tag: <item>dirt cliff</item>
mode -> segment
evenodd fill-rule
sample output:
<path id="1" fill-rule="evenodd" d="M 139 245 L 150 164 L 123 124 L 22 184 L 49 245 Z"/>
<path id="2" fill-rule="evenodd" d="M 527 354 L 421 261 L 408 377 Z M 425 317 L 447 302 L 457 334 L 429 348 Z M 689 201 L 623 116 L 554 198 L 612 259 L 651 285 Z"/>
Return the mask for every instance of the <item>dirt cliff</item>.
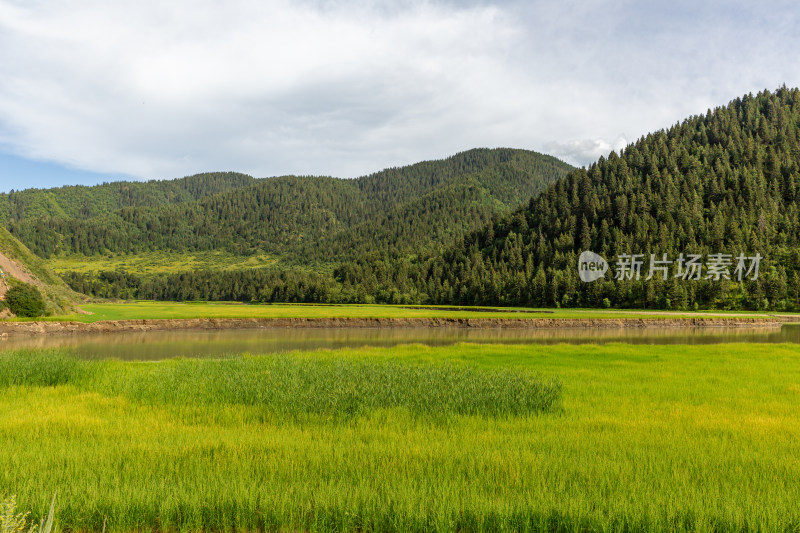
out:
<path id="1" fill-rule="evenodd" d="M 35 282 L 32 276 L 15 261 L 11 259 L 2 252 L 0 250 L 0 270 L 3 274 L 0 278 L 0 299 L 4 299 L 5 295 L 9 288 L 7 277 L 10 276 L 29 284 L 34 284 Z"/>
<path id="2" fill-rule="evenodd" d="M 44 297 L 48 314 L 68 314 L 72 312 L 80 312 L 78 306 L 83 297 L 73 291 L 53 272 L 49 268 L 43 259 L 36 256 L 4 228 L 0 226 L 0 267 L 6 278 L 5 283 L 0 279 L 0 298 L 4 298 L 6 293 L 10 286 L 9 280 L 13 279 L 36 286 Z"/>

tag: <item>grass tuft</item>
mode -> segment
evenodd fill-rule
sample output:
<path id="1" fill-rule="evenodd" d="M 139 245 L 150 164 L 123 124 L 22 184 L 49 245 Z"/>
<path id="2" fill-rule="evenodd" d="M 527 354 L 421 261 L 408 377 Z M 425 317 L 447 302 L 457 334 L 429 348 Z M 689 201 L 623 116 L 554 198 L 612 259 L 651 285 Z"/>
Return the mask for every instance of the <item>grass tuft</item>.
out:
<path id="1" fill-rule="evenodd" d="M 11 352 L 0 352 L 0 387 L 19 386 L 50 387 L 67 384 L 74 381 L 85 365 L 61 351 L 22 350 Z"/>

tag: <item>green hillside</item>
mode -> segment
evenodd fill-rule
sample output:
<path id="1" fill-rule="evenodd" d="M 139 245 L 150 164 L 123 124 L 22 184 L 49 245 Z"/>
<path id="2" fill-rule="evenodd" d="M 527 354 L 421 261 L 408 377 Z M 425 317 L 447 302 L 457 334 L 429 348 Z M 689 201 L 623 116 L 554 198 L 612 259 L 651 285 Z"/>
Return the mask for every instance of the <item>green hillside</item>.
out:
<path id="1" fill-rule="evenodd" d="M 75 288 L 97 295 L 123 294 L 155 299 L 215 299 L 279 301 L 426 303 L 551 307 L 597 307 L 757 309 L 800 310 L 800 90 L 783 88 L 744 97 L 649 135 L 584 169 L 574 169 L 557 181 L 530 178 L 543 163 L 554 165 L 553 160 L 520 151 L 472 151 L 444 161 L 391 170 L 351 182 L 311 180 L 320 197 L 328 199 L 323 209 L 293 202 L 292 216 L 278 216 L 276 210 L 235 209 L 242 221 L 237 226 L 229 216 L 210 221 L 200 236 L 216 235 L 220 247 L 226 242 L 267 252 L 292 250 L 288 255 L 304 266 L 321 259 L 336 268 L 313 271 L 273 268 L 227 272 L 199 271 L 103 280 L 84 274 L 68 277 Z M 578 256 L 588 249 L 607 259 L 611 266 L 604 278 L 585 284 L 578 277 Z M 622 278 L 618 262 L 623 255 L 641 254 L 641 269 Z M 323 184 L 332 189 L 351 187 L 340 203 L 320 192 Z M 276 228 L 266 230 L 248 217 L 257 212 Z M 650 275 L 651 256 L 666 266 Z M 687 261 L 694 257 L 700 269 L 688 276 Z M 244 189 L 200 201 L 237 197 Z M 231 232 L 225 236 L 212 230 L 216 223 Z M 523 193 L 529 201 L 513 210 Z M 245 196 L 256 206 L 262 205 L 253 194 Z M 758 255 L 758 274 L 751 270 Z"/>
<path id="2" fill-rule="evenodd" d="M 121 195 L 122 185 L 106 185 L 93 188 L 70 188 L 5 195 L 6 202 L 12 206 L 9 230 L 43 258 L 76 253 L 87 257 L 103 254 L 133 254 L 157 251 L 173 253 L 219 250 L 242 255 L 269 253 L 297 264 L 328 263 L 368 252 L 393 250 L 402 253 L 416 253 L 433 245 L 442 245 L 477 228 L 496 215 L 515 208 L 572 169 L 554 158 L 523 150 L 480 150 L 462 153 L 447 159 L 392 169 L 354 180 L 289 176 L 255 181 L 239 175 L 209 175 L 200 187 L 189 188 L 199 177 L 187 178 L 180 183 L 160 182 L 136 184 L 137 200 Z M 17 197 L 27 193 L 37 207 L 21 202 Z M 100 205 L 91 213 L 81 211 L 78 205 Z"/>
<path id="3" fill-rule="evenodd" d="M 147 207 L 165 205 L 191 201 L 222 192 L 254 184 L 257 180 L 247 175 L 229 172 L 221 173 L 206 173 L 174 180 L 152 180 L 148 182 L 134 182 L 126 181 L 107 183 L 95 186 L 67 186 L 50 189 L 28 189 L 6 193 L 0 193 L 0 224 L 7 226 L 12 223 L 30 222 L 40 217 L 49 218 L 71 218 L 86 219 L 127 207 Z"/>
<path id="4" fill-rule="evenodd" d="M 575 170 L 515 212 L 498 218 L 441 254 L 398 267 L 385 263 L 355 262 L 340 269 L 340 283 L 365 283 L 390 289 L 401 283 L 403 292 L 414 294 L 421 300 L 445 303 L 550 306 L 692 307 L 797 309 L 800 303 L 800 90 L 783 88 L 738 98 L 727 105 L 687 119 L 670 128 L 647 135 L 617 154 L 613 152 L 588 168 Z M 604 279 L 585 284 L 578 278 L 578 255 L 588 249 L 608 259 L 611 269 Z M 615 280 L 613 273 L 620 254 L 643 254 L 640 279 Z M 680 254 L 698 254 L 705 267 L 696 280 L 679 277 Z M 760 253 L 759 276 L 737 276 L 738 255 L 750 258 Z M 648 281 L 651 254 L 668 261 L 665 281 L 660 270 Z M 714 254 L 726 254 L 725 275 L 715 275 L 708 265 Z M 753 261 L 746 258 L 744 266 L 749 269 Z"/>

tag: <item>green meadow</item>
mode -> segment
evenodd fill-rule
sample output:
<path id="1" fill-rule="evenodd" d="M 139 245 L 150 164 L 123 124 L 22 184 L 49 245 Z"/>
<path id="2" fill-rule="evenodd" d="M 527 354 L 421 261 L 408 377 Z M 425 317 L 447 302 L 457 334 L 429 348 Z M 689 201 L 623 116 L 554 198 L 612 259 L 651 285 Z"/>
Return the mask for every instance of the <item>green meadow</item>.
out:
<path id="1" fill-rule="evenodd" d="M 492 307 L 422 306 L 342 304 L 250 304 L 234 302 L 170 302 L 134 301 L 130 302 L 101 302 L 81 304 L 81 309 L 89 313 L 39 318 L 35 320 L 66 320 L 84 322 L 93 322 L 105 320 L 159 319 L 228 318 L 488 318 L 565 318 L 569 319 L 586 318 L 641 318 L 645 319 L 701 317 L 708 316 L 742 316 L 765 317 L 768 313 L 739 311 L 733 312 L 717 311 L 695 312 L 627 310 L 573 309 L 547 309 Z"/>
<path id="2" fill-rule="evenodd" d="M 243 256 L 219 250 L 186 252 L 171 252 L 167 251 L 145 252 L 134 254 L 113 254 L 86 256 L 78 254 L 62 254 L 53 256 L 46 261 L 48 266 L 56 273 L 74 272 L 87 273 L 99 271 L 121 271 L 134 272 L 141 275 L 167 274 L 195 270 L 224 270 L 258 268 L 274 265 L 278 259 L 268 254 L 258 254 Z"/>
<path id="3" fill-rule="evenodd" d="M 458 345 L 443 347 L 412 345 L 196 360 L 180 359 L 157 362 L 83 361 L 55 351 L 0 352 L 0 497 L 16 494 L 20 509 L 30 509 L 35 520 L 46 514 L 55 491 L 57 527 L 77 531 L 159 531 L 798 531 L 800 524 L 800 347 L 793 345 L 730 344 L 706 346 L 558 345 Z"/>

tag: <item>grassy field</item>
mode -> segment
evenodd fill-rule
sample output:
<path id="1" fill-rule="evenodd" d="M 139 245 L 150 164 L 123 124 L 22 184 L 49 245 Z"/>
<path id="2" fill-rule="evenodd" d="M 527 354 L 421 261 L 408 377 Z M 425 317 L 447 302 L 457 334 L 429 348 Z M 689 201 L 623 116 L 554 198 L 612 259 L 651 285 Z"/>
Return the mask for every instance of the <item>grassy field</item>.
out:
<path id="1" fill-rule="evenodd" d="M 52 352 L 0 353 L 0 497 L 16 493 L 21 508 L 34 510 L 34 519 L 47 512 L 53 492 L 58 491 L 57 518 L 62 528 L 99 532 L 107 516 L 109 531 L 793 531 L 800 529 L 800 347 L 793 345 L 635 346 L 619 344 L 601 346 L 461 345 L 445 347 L 410 346 L 298 353 L 277 360 L 274 356 L 148 363 L 78 361 Z"/>
<path id="2" fill-rule="evenodd" d="M 278 259 L 268 254 L 260 254 L 249 256 L 243 256 L 221 251 L 175 253 L 159 251 L 157 252 L 144 252 L 137 254 L 114 254 L 90 256 L 76 255 L 56 255 L 47 260 L 48 266 L 58 274 L 71 271 L 85 273 L 103 271 L 126 271 L 145 276 L 163 273 L 171 273 L 205 269 L 212 270 L 223 270 L 260 268 L 273 265 Z"/>
<path id="3" fill-rule="evenodd" d="M 82 309 L 92 314 L 49 317 L 45 320 L 72 320 L 82 322 L 94 322 L 103 320 L 212 318 L 329 318 L 333 317 L 380 318 L 406 317 L 413 318 L 637 318 L 654 319 L 665 317 L 739 316 L 767 316 L 767 313 L 710 311 L 702 312 L 685 312 L 633 310 L 492 308 L 481 309 L 443 306 L 435 307 L 383 305 L 271 304 L 254 305 L 231 302 L 205 302 L 189 303 L 138 301 L 122 303 L 89 303 L 81 305 Z"/>

